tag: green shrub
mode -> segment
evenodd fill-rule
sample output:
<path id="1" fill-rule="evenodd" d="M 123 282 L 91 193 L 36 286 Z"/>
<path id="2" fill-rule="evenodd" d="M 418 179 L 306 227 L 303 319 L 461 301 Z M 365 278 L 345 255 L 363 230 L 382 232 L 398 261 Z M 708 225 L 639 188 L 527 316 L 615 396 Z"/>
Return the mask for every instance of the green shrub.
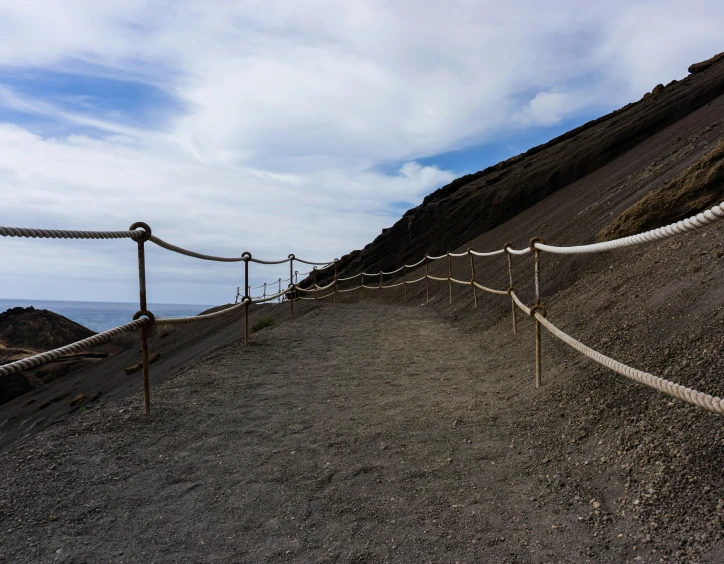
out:
<path id="1" fill-rule="evenodd" d="M 256 332 L 270 326 L 274 325 L 274 319 L 270 317 L 262 317 L 255 322 L 252 326 L 252 332 Z"/>

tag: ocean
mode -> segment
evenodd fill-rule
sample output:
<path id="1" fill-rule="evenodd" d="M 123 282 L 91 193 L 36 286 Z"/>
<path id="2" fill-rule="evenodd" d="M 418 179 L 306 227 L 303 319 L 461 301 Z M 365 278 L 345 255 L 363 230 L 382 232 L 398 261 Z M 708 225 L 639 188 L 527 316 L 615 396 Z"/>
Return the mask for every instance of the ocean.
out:
<path id="1" fill-rule="evenodd" d="M 138 304 L 130 303 L 33 300 L 10 299 L 0 299 L 0 313 L 12 307 L 27 307 L 32 306 L 38 309 L 47 309 L 74 321 L 96 332 L 100 332 L 132 321 L 133 314 L 138 310 Z M 207 305 L 173 304 L 148 304 L 148 309 L 158 317 L 178 317 L 193 316 L 213 306 Z"/>

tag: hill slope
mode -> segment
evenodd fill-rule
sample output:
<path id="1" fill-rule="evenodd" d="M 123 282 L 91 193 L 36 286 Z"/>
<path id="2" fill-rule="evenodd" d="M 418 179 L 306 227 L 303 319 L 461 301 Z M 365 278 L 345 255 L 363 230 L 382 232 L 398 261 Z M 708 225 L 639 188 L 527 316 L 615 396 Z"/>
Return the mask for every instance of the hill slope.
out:
<path id="1" fill-rule="evenodd" d="M 364 271 L 392 270 L 404 262 L 418 261 L 425 253 L 436 255 L 459 247 L 475 237 L 500 225 L 564 187 L 588 176 L 614 160 L 619 160 L 636 147 L 665 129 L 675 125 L 724 94 L 724 57 L 712 62 L 680 81 L 674 81 L 665 87 L 653 89 L 656 93 L 573 130 L 551 141 L 482 171 L 458 179 L 427 196 L 421 205 L 406 212 L 402 218 L 363 249 L 349 254 L 340 263 L 343 275 Z M 720 114 L 711 122 L 723 121 Z"/>

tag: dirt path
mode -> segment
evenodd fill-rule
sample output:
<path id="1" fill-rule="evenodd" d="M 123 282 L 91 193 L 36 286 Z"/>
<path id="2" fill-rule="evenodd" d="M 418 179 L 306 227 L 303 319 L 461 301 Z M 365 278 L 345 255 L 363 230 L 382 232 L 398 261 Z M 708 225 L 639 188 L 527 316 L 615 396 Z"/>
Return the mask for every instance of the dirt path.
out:
<path id="1" fill-rule="evenodd" d="M 543 562 L 624 561 L 639 555 L 616 535 L 596 532 L 586 521 L 592 509 L 588 499 L 565 502 L 549 495 L 539 450 L 528 443 L 538 431 L 530 414 L 531 339 L 501 350 L 423 308 L 347 303 L 335 310 L 323 305 L 297 320 L 257 332 L 248 348 L 237 342 L 217 349 L 153 390 L 154 415 L 143 419 L 138 396 L 110 403 L 54 428 L 0 455 L 0 560 L 11 562 L 207 562 L 327 562 L 433 561 L 438 562 Z M 605 476 L 615 490 L 616 474 Z"/>

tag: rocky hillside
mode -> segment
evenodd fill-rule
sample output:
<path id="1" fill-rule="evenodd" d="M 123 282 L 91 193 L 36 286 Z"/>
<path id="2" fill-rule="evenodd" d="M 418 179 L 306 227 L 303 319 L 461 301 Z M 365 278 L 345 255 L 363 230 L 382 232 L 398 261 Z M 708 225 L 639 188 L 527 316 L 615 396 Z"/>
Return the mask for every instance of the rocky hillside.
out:
<path id="1" fill-rule="evenodd" d="M 723 54 L 689 67 L 692 74 L 682 80 L 657 86 L 641 100 L 590 122 L 544 144 L 476 173 L 462 177 L 428 195 L 421 204 L 405 213 L 402 218 L 360 251 L 354 251 L 341 259 L 342 275 L 365 271 L 391 270 L 404 262 L 416 261 L 426 253 L 439 254 L 459 247 L 475 237 L 500 225 L 561 189 L 587 176 L 626 154 L 659 132 L 675 124 L 724 94 L 724 58 Z"/>
<path id="2" fill-rule="evenodd" d="M 60 315 L 48 310 L 38 310 L 31 306 L 27 308 L 18 307 L 9 309 L 0 314 L 0 364 L 20 359 L 41 352 L 54 349 L 93 336 L 94 332 Z M 84 363 L 84 359 L 89 357 L 88 353 L 79 355 L 71 355 L 37 369 L 0 377 L 0 404 L 5 403 L 81 367 Z"/>

